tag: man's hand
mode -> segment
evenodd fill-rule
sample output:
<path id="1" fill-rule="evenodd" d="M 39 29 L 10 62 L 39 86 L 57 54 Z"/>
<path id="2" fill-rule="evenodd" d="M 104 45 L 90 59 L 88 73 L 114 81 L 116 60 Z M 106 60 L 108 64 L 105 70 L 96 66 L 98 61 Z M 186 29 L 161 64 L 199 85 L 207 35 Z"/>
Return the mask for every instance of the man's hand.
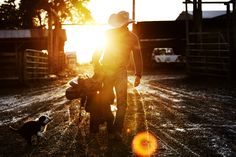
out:
<path id="1" fill-rule="evenodd" d="M 135 76 L 134 87 L 137 87 L 140 83 L 141 78 L 139 76 Z"/>

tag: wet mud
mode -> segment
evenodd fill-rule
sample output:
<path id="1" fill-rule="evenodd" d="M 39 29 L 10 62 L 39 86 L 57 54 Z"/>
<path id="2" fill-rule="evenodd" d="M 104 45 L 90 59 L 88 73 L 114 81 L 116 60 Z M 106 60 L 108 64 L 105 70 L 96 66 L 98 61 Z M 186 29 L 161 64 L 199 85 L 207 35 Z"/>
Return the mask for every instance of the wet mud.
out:
<path id="1" fill-rule="evenodd" d="M 67 82 L 75 76 L 62 77 L 56 80 L 34 87 L 1 89 L 0 96 L 0 156 L 5 157 L 27 156 L 39 157 L 43 156 L 97 157 L 110 157 L 114 156 L 121 157 L 138 156 L 132 149 L 132 141 L 135 136 L 141 132 L 148 131 L 152 133 L 156 138 L 158 147 L 152 156 L 161 156 L 159 157 L 171 156 L 236 156 L 236 106 L 236 92 L 235 84 L 231 84 L 217 80 L 193 79 L 190 78 L 183 72 L 174 73 L 171 70 L 163 73 L 158 72 L 144 73 L 141 84 L 137 89 L 132 86 L 134 79 L 133 75 L 129 77 L 128 100 L 128 106 L 125 119 L 122 140 L 120 141 L 109 139 L 106 129 L 106 124 L 100 125 L 100 132 L 97 134 L 89 134 L 89 113 L 85 113 L 81 107 L 80 100 L 67 100 L 65 96 L 65 91 L 69 86 Z M 17 128 L 27 121 L 35 119 L 42 115 L 47 115 L 54 119 L 48 125 L 45 135 L 47 140 L 41 139 L 33 138 L 33 146 L 29 146 L 22 137 L 14 132 L 10 131 L 9 126 L 13 126 Z M 81 67 L 78 73 L 91 72 L 91 67 Z"/>

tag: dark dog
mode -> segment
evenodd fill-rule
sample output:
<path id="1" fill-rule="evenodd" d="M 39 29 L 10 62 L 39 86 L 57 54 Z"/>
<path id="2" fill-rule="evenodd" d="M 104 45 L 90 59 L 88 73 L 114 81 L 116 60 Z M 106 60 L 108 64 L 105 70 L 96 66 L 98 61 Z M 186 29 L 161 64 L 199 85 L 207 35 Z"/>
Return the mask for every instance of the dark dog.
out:
<path id="1" fill-rule="evenodd" d="M 66 95 L 67 99 L 71 100 L 76 99 L 81 99 L 81 106 L 85 107 L 85 110 L 90 113 L 90 132 L 91 132 L 95 133 L 99 131 L 99 124 L 102 124 L 103 122 L 107 122 L 107 128 L 109 131 L 112 126 L 113 120 L 113 116 L 110 108 L 110 104 L 113 104 L 114 100 L 114 96 L 113 89 L 105 90 L 104 91 L 103 85 L 103 81 L 100 75 L 96 74 L 91 78 L 84 76 L 80 76 L 76 79 L 73 80 L 69 82 L 70 86 L 70 87 L 66 89 Z"/>
<path id="2" fill-rule="evenodd" d="M 105 122 L 107 122 L 107 128 L 109 132 L 111 131 L 114 118 L 110 108 L 110 104 L 113 104 L 114 99 L 113 96 L 113 92 L 108 93 L 110 94 L 109 96 L 107 95 L 104 96 L 105 92 L 103 90 L 99 90 L 101 91 L 94 93 L 96 92 L 89 93 L 87 96 L 86 107 L 86 111 L 90 113 L 90 131 L 91 133 L 95 133 L 99 132 L 99 125 Z M 107 96 L 109 99 L 108 101 L 106 98 Z"/>
<path id="3" fill-rule="evenodd" d="M 32 136 L 35 135 L 38 137 L 40 137 L 45 138 L 44 133 L 46 130 L 46 128 L 47 124 L 52 120 L 48 117 L 46 116 L 42 116 L 36 121 L 31 121 L 27 122 L 24 124 L 18 129 L 14 128 L 10 126 L 10 129 L 18 133 L 23 137 L 24 137 L 28 144 L 32 145 Z"/>

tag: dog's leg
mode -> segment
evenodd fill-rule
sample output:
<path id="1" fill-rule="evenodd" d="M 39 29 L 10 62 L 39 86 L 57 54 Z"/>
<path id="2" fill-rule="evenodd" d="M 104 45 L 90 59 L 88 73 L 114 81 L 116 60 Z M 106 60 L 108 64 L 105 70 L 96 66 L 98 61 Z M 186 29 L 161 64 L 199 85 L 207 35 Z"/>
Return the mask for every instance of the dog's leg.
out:
<path id="1" fill-rule="evenodd" d="M 45 135 L 40 131 L 38 132 L 37 133 L 37 137 L 40 137 L 46 139 Z"/>
<path id="2" fill-rule="evenodd" d="M 44 134 L 42 133 L 44 132 L 39 132 L 41 131 L 37 132 L 37 141 L 39 144 L 42 140 L 46 140 L 46 138 Z"/>

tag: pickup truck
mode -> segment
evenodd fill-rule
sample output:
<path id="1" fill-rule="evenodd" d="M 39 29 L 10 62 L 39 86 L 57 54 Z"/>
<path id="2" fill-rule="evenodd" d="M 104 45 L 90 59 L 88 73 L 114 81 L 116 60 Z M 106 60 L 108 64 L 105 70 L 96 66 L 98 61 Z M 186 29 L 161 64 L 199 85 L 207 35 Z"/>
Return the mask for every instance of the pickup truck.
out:
<path id="1" fill-rule="evenodd" d="M 174 52 L 172 48 L 154 48 L 152 54 L 152 60 L 157 63 L 178 63 L 183 62 L 183 59 L 181 55 L 178 55 L 174 54 Z"/>

